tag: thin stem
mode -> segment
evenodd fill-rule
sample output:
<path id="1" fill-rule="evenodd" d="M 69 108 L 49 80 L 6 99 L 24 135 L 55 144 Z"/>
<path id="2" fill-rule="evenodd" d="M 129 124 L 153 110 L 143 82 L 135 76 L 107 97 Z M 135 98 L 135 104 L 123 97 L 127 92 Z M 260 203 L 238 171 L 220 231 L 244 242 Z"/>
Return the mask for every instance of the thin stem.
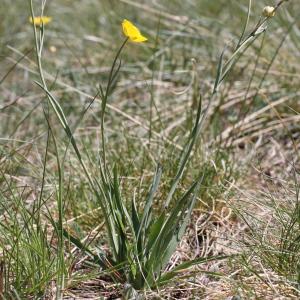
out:
<path id="1" fill-rule="evenodd" d="M 128 40 L 128 36 L 122 44 L 117 53 L 115 57 L 111 68 L 110 71 L 109 77 L 104 96 L 101 88 L 101 94 L 100 92 L 102 102 L 101 121 L 101 130 L 102 148 L 102 152 L 104 168 L 105 172 L 106 172 L 106 152 L 105 133 L 104 135 L 105 130 L 104 119 L 107 101 L 111 88 L 112 82 L 113 84 L 114 79 L 117 74 L 119 70 L 119 67 L 115 73 L 114 72 L 115 67 L 118 59 L 120 55 Z"/>

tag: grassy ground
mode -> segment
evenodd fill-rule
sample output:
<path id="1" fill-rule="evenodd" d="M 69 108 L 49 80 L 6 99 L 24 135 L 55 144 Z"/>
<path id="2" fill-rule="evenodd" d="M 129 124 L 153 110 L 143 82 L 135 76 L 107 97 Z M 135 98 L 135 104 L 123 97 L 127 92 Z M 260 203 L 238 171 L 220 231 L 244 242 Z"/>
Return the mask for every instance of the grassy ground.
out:
<path id="1" fill-rule="evenodd" d="M 177 1 L 86 0 L 82 1 L 59 0 L 47 1 L 44 14 L 54 19 L 43 28 L 45 33 L 40 67 L 38 65 L 33 27 L 29 22 L 30 0 L 3 0 L 0 15 L 0 282 L 0 299 L 33 299 L 242 299 L 298 299 L 300 280 L 300 234 L 299 169 L 299 113 L 300 39 L 299 4 L 296 0 L 285 1 L 278 9 L 275 17 L 266 20 L 267 28 L 239 52 L 237 48 L 251 6 L 248 23 L 241 41 L 247 38 L 261 18 L 264 5 L 277 5 L 280 1 L 197 0 Z M 128 41 L 121 54 L 121 67 L 112 85 L 105 89 L 114 57 L 124 40 L 121 23 L 124 18 L 133 21 L 148 38 L 148 43 L 136 44 Z M 158 246 L 150 257 L 138 252 L 140 232 L 135 232 L 137 218 L 145 241 L 159 235 L 162 244 L 170 238 L 168 263 L 153 267 L 166 254 Z M 51 105 L 55 98 L 67 121 L 65 130 Z M 170 188 L 177 185 L 169 208 L 165 208 Z M 40 15 L 43 1 L 32 1 L 35 14 Z M 158 164 L 163 167 L 159 187 L 153 179 L 160 178 Z M 110 235 L 108 223 L 119 233 Z M 107 92 L 107 99 L 99 90 L 101 85 Z M 228 66 L 228 76 L 219 79 Z M 121 246 L 115 255 L 113 245 Z M 183 161 L 189 145 L 193 147 Z M 42 33 L 42 28 L 35 28 L 38 35 Z M 147 202 L 152 207 L 147 215 Z M 167 222 L 159 226 L 162 217 Z M 182 175 L 177 169 L 183 166 Z M 105 99 L 107 104 L 103 118 Z M 41 76 L 45 77 L 46 89 Z M 178 186 L 175 179 L 179 173 Z"/>

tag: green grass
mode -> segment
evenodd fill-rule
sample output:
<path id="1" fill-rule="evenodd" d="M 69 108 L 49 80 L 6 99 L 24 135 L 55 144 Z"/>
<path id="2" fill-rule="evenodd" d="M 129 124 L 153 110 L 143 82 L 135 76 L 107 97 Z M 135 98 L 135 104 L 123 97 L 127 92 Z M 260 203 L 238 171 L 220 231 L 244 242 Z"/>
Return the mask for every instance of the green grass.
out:
<path id="1" fill-rule="evenodd" d="M 33 1 L 32 12 L 28 1 L 4 1 L 5 9 L 0 11 L 0 120 L 0 262 L 0 292 L 5 299 L 89 298 L 96 299 L 102 296 L 133 298 L 170 297 L 182 299 L 223 299 L 234 296 L 257 299 L 274 299 L 274 295 L 296 299 L 299 288 L 299 205 L 298 200 L 299 76 L 299 2 L 291 0 L 279 5 L 275 18 L 266 20 L 260 17 L 264 4 L 253 1 L 139 1 L 75 1 L 59 0 L 46 2 L 44 13 L 53 17 L 53 21 L 42 28 L 30 26 L 28 18 L 34 12 L 37 16 L 44 10 L 39 1 Z M 120 25 L 124 18 L 133 21 L 150 40 L 142 44 L 128 43 L 118 52 L 124 40 Z"/>

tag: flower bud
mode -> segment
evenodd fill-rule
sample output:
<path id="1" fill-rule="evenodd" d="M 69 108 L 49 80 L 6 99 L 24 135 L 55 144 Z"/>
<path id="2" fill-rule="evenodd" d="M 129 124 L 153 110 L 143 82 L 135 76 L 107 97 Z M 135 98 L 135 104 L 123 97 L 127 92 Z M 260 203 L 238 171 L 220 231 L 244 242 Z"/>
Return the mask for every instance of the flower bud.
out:
<path id="1" fill-rule="evenodd" d="M 264 7 L 262 15 L 265 17 L 274 17 L 275 15 L 275 8 L 271 6 L 268 6 Z"/>

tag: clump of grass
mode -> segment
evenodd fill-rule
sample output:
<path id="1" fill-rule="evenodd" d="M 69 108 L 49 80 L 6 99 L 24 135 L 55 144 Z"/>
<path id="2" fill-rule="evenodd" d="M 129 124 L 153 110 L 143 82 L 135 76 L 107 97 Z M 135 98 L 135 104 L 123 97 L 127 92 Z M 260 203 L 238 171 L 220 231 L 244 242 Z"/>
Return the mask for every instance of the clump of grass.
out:
<path id="1" fill-rule="evenodd" d="M 242 213 L 242 217 L 247 225 L 249 231 L 244 238 L 248 251 L 246 251 L 243 257 L 244 264 L 254 275 L 263 280 L 263 271 L 259 272 L 259 269 L 272 270 L 278 277 L 278 281 L 285 281 L 294 288 L 299 289 L 300 281 L 300 267 L 299 263 L 300 247 L 299 233 L 300 227 L 299 186 L 297 180 L 293 189 L 287 188 L 284 193 L 281 191 L 264 192 L 259 199 L 254 195 L 252 204 L 261 208 L 261 212 L 256 210 L 256 214 L 239 209 Z"/>
<path id="2" fill-rule="evenodd" d="M 39 297 L 43 297 L 47 292 L 50 282 L 55 280 L 59 271 L 59 257 L 52 245 L 52 241 L 57 239 L 57 232 L 53 231 L 41 218 L 43 216 L 42 207 L 38 204 L 31 207 L 26 206 L 24 199 L 33 192 L 29 187 L 18 187 L 7 179 L 2 172 L 1 177 L 4 181 L 0 195 L 1 211 L 0 234 L 1 234 L 0 245 L 1 252 L 3 253 L 2 259 L 3 267 L 2 278 L 5 280 L 2 292 L 5 297 L 12 299 L 27 298 L 34 294 Z"/>

